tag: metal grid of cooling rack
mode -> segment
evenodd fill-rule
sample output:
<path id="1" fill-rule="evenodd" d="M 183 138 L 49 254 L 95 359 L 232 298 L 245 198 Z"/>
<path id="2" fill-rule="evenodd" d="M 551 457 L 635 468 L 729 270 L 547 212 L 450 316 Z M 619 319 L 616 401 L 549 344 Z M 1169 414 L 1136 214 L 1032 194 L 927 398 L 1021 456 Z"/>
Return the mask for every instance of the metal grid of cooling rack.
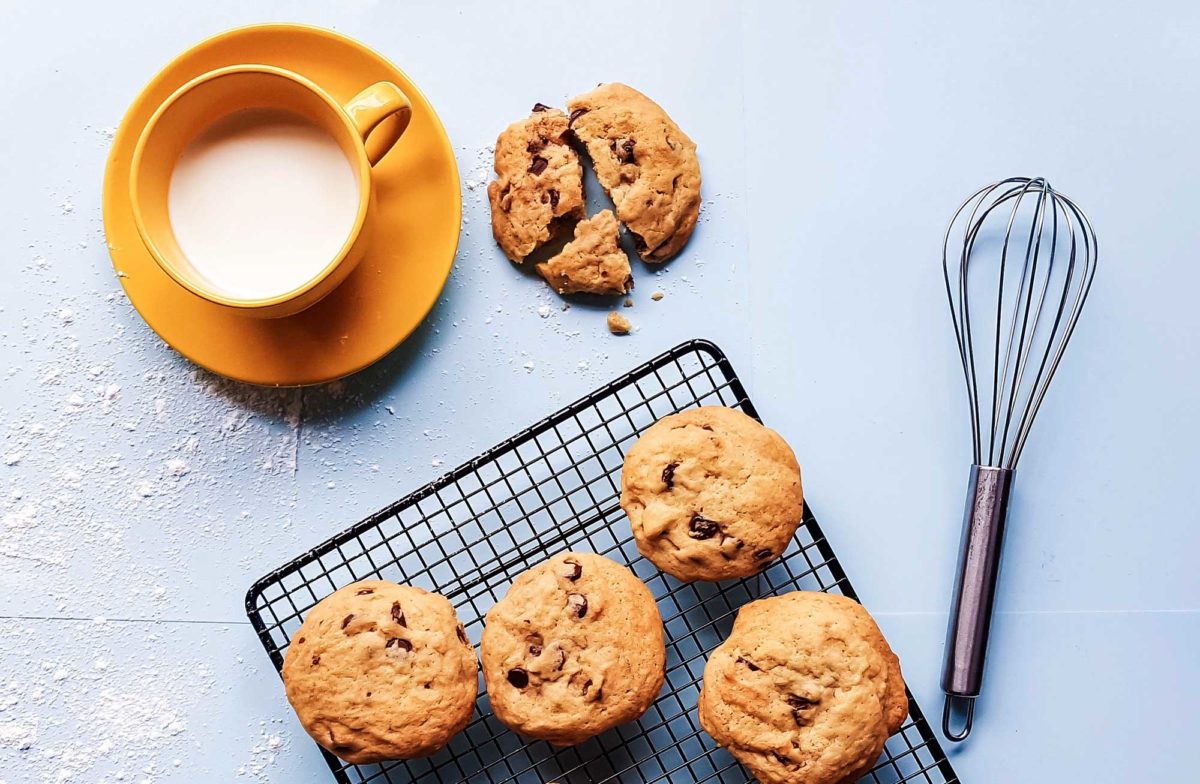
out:
<path id="1" fill-rule="evenodd" d="M 619 477 L 625 451 L 657 418 L 700 405 L 727 405 L 758 416 L 725 355 L 707 340 L 683 343 L 545 419 L 257 581 L 247 594 L 247 612 L 276 669 L 306 610 L 334 590 L 356 580 L 378 578 L 417 585 L 449 597 L 473 642 L 481 637 L 483 617 L 519 573 L 563 549 L 588 549 L 627 564 L 651 588 L 664 619 L 667 644 L 666 687 L 641 720 L 611 730 L 578 746 L 560 749 L 520 738 L 493 717 L 482 683 L 473 722 L 438 754 L 427 759 L 355 766 L 325 754 L 336 780 L 344 784 L 462 782 L 532 784 L 547 782 L 676 782 L 726 784 L 748 782 L 747 773 L 700 729 L 695 708 L 707 654 L 727 636 L 738 608 L 752 599 L 798 589 L 821 590 L 856 596 L 807 505 L 803 523 L 785 554 L 763 573 L 736 582 L 684 584 L 666 576 L 639 556 L 619 503 Z M 861 781 L 876 784 L 959 782 L 933 732 L 910 695 L 910 719 L 889 741 L 877 767 Z"/>

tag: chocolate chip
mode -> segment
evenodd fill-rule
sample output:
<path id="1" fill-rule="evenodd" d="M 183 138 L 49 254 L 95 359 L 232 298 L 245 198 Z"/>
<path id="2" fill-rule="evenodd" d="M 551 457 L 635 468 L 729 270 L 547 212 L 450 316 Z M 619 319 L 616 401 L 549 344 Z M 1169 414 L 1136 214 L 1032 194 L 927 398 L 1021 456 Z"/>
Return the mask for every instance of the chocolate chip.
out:
<path id="1" fill-rule="evenodd" d="M 571 559 L 564 559 L 564 563 L 567 567 L 562 573 L 563 577 L 573 582 L 578 580 L 582 574 L 582 565 L 575 560 Z"/>
<path id="2" fill-rule="evenodd" d="M 320 655 L 314 655 L 311 662 L 313 667 L 320 663 Z"/>
<path id="3" fill-rule="evenodd" d="M 395 647 L 407 652 L 411 651 L 413 647 L 411 642 L 402 638 L 389 638 L 385 644 L 385 648 L 391 648 Z"/>
<path id="4" fill-rule="evenodd" d="M 671 462 L 662 470 L 662 480 L 668 489 L 673 489 L 673 480 L 675 471 L 679 464 L 676 462 Z"/>
<path id="5" fill-rule="evenodd" d="M 391 608 L 391 616 L 394 622 L 400 626 L 407 628 L 406 620 L 399 602 L 394 602 Z"/>
<path id="6" fill-rule="evenodd" d="M 583 684 L 582 691 L 583 695 L 587 695 L 593 683 L 593 679 L 589 679 Z"/>
<path id="7" fill-rule="evenodd" d="M 560 649 L 559 652 L 559 661 L 556 667 L 556 670 L 559 671 L 563 670 L 566 662 L 567 657 L 565 651 Z"/>
<path id="8" fill-rule="evenodd" d="M 535 154 L 541 151 L 546 146 L 547 140 L 544 138 L 539 138 L 528 141 L 526 148 L 528 153 Z"/>
<path id="9" fill-rule="evenodd" d="M 529 168 L 529 172 L 536 175 L 541 173 L 548 167 L 548 161 L 546 158 L 539 156 L 535 156 Z"/>
<path id="10" fill-rule="evenodd" d="M 541 655 L 543 651 L 543 647 L 538 644 L 532 644 L 529 648 L 530 655 L 536 657 Z"/>
<path id="11" fill-rule="evenodd" d="M 370 588 L 365 588 L 357 591 L 356 595 L 369 595 L 374 593 L 374 590 Z"/>
<path id="12" fill-rule="evenodd" d="M 813 707 L 818 703 L 796 695 L 789 695 L 786 699 L 788 704 L 792 709 L 792 714 L 794 719 L 797 723 L 802 725 L 807 723 L 807 719 L 802 714 L 802 712 Z"/>
<path id="13" fill-rule="evenodd" d="M 469 639 L 462 624 L 458 624 L 456 627 L 456 633 L 459 640 L 465 645 L 469 645 L 471 644 Z"/>
<path id="14" fill-rule="evenodd" d="M 517 688 L 522 689 L 526 688 L 529 683 L 528 673 L 524 669 L 518 668 L 512 668 L 507 674 L 507 679 L 511 685 Z"/>
<path id="15" fill-rule="evenodd" d="M 759 560 L 767 559 L 773 557 L 774 555 L 773 551 L 769 549 L 764 548 L 755 552 L 754 557 Z"/>
<path id="16" fill-rule="evenodd" d="M 588 604 L 586 597 L 581 594 L 572 593 L 568 595 L 568 606 L 576 618 L 583 618 L 587 614 Z"/>
<path id="17" fill-rule="evenodd" d="M 557 207 L 559 202 L 559 194 L 557 190 L 553 189 L 549 189 L 549 198 L 552 209 Z"/>
<path id="18" fill-rule="evenodd" d="M 352 620 L 355 617 L 354 614 L 349 614 L 344 618 L 340 627 L 344 630 Z"/>
<path id="19" fill-rule="evenodd" d="M 736 660 L 737 663 L 743 664 L 752 671 L 759 671 L 761 668 L 757 665 L 751 661 L 743 657 L 739 656 Z"/>
<path id="20" fill-rule="evenodd" d="M 648 248 L 648 246 L 644 239 L 638 234 L 631 232 L 636 250 L 639 255 L 644 255 Z"/>
<path id="21" fill-rule="evenodd" d="M 306 641 L 306 637 L 301 637 L 297 640 L 297 644 L 302 644 Z"/>
<path id="22" fill-rule="evenodd" d="M 537 102 L 533 107 L 532 111 L 533 113 L 548 111 L 552 108 L 544 104 Z"/>
<path id="23" fill-rule="evenodd" d="M 720 532 L 720 527 L 717 522 L 706 518 L 698 514 L 694 514 L 689 524 L 689 530 L 688 535 L 694 539 L 703 540 L 711 538 Z"/>
<path id="24" fill-rule="evenodd" d="M 579 117 L 588 112 L 588 109 L 584 108 L 577 108 L 570 113 L 568 119 L 568 127 L 574 126 L 572 125 Z"/>
<path id="25" fill-rule="evenodd" d="M 619 161 L 626 164 L 635 162 L 635 156 L 634 151 L 635 141 L 632 139 L 628 139 L 618 146 L 614 144 L 614 153 Z"/>

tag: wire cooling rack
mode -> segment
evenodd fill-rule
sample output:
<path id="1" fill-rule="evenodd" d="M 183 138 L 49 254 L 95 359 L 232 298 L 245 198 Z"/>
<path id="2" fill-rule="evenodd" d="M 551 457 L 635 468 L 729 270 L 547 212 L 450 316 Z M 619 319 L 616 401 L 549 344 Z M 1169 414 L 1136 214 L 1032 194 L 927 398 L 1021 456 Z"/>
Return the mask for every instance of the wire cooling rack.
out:
<path id="1" fill-rule="evenodd" d="M 624 454 L 644 429 L 663 416 L 701 405 L 729 405 L 757 418 L 758 414 L 724 354 L 707 340 L 683 343 L 511 438 L 260 579 L 247 594 L 247 613 L 277 670 L 303 615 L 319 600 L 352 581 L 378 578 L 417 585 L 450 598 L 473 641 L 480 639 L 484 615 L 522 571 L 565 549 L 591 550 L 629 565 L 655 595 L 665 624 L 667 647 L 666 687 L 639 721 L 615 728 L 578 746 L 558 749 L 543 742 L 528 742 L 504 727 L 492 714 L 482 681 L 473 722 L 433 758 L 353 766 L 325 753 L 336 780 L 344 784 L 432 782 L 526 783 L 629 782 L 746 783 L 748 774 L 700 729 L 695 708 L 707 655 L 728 635 L 738 608 L 756 598 L 801 589 L 856 595 L 807 505 L 797 535 L 782 557 L 759 575 L 738 581 L 686 584 L 664 575 L 637 553 L 628 522 L 619 506 L 619 480 Z M 959 781 L 929 725 L 909 694 L 910 717 L 863 782 L 945 784 Z"/>

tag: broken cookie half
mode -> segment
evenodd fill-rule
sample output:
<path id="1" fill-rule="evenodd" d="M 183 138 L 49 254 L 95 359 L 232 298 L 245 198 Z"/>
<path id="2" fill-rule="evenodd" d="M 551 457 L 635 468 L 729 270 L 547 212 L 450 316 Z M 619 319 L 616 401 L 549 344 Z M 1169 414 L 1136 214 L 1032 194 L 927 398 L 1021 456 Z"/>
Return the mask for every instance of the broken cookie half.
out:
<path id="1" fill-rule="evenodd" d="M 509 259 L 519 264 L 534 250 L 551 239 L 560 228 L 572 220 L 584 217 L 582 170 L 579 155 L 566 141 L 568 123 L 565 113 L 538 103 L 528 118 L 511 124 L 497 139 L 494 168 L 497 176 L 488 186 L 494 237 Z"/>
<path id="2" fill-rule="evenodd" d="M 576 224 L 572 241 L 566 244 L 560 253 L 547 261 L 537 265 L 537 272 L 560 294 L 584 293 L 611 296 L 628 293 L 633 287 L 632 272 L 628 257 L 619 244 L 619 225 L 612 210 L 604 210 Z"/>
<path id="3" fill-rule="evenodd" d="M 684 246 L 694 230 L 700 209 L 701 174 L 695 144 L 657 103 L 633 88 L 620 83 L 609 83 L 576 97 L 568 103 L 570 134 L 586 147 L 598 179 L 614 203 L 618 218 L 634 236 L 639 256 L 649 262 L 663 262 L 675 256 Z"/>

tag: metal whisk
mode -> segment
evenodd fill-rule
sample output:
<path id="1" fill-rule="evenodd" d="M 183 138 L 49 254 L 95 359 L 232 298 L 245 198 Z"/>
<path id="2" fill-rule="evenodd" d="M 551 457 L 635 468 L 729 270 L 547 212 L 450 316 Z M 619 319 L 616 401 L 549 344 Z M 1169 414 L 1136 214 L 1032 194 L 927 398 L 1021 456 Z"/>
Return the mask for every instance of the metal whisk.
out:
<path id="1" fill-rule="evenodd" d="M 975 700 L 980 693 L 1010 492 L 1015 471 L 1034 420 L 1072 334 L 1093 281 L 1098 251 L 1096 236 L 1088 219 L 1072 200 L 1054 190 L 1044 178 L 1009 178 L 980 189 L 959 207 L 948 226 L 942 248 L 945 283 L 969 398 L 973 443 L 973 463 L 969 479 L 961 547 L 947 637 L 941 688 L 946 693 L 942 731 L 952 741 L 964 740 L 971 731 Z M 956 702 L 962 702 L 963 726 L 957 733 L 949 727 Z"/>

